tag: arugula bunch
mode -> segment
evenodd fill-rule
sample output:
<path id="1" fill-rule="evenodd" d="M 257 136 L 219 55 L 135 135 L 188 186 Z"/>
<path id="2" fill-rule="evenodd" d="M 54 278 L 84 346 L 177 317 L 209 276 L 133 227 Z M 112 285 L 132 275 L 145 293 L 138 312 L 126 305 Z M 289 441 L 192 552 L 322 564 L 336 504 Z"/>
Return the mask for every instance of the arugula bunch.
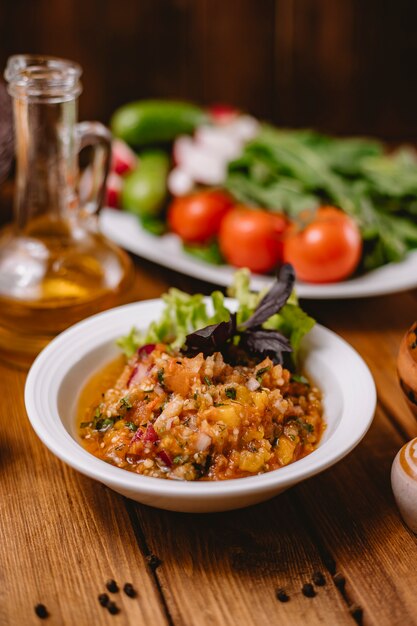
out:
<path id="1" fill-rule="evenodd" d="M 152 322 L 146 331 L 140 331 L 134 327 L 128 335 L 119 339 L 118 344 L 129 358 L 140 346 L 155 343 L 166 343 L 173 349 L 182 349 L 191 355 L 202 351 L 206 356 L 216 351 L 227 352 L 232 344 L 242 349 L 249 355 L 261 358 L 269 355 L 274 362 L 283 363 L 284 353 L 292 354 L 292 367 L 296 367 L 300 343 L 305 334 L 309 332 L 316 322 L 299 307 L 293 288 L 295 278 L 292 266 L 284 264 L 270 289 L 259 293 L 250 292 L 250 273 L 246 270 L 238 270 L 228 294 L 235 297 L 238 303 L 237 311 L 232 313 L 225 305 L 223 293 L 215 290 L 211 295 L 213 313 L 209 313 L 202 294 L 190 295 L 176 289 L 171 289 L 163 296 L 165 307 L 159 319 Z"/>
<path id="2" fill-rule="evenodd" d="M 363 263 L 364 269 L 372 269 L 389 262 L 401 260 L 410 249 L 417 248 L 417 158 L 414 151 L 404 147 L 391 154 L 386 153 L 382 144 L 371 139 L 336 139 L 311 131 L 297 131 L 281 130 L 264 125 L 256 139 L 247 145 L 241 157 L 229 165 L 226 187 L 237 200 L 246 204 L 263 207 L 276 212 L 285 211 L 292 219 L 296 219 L 302 211 L 314 209 L 326 202 L 339 207 L 357 221 L 365 243 Z"/>

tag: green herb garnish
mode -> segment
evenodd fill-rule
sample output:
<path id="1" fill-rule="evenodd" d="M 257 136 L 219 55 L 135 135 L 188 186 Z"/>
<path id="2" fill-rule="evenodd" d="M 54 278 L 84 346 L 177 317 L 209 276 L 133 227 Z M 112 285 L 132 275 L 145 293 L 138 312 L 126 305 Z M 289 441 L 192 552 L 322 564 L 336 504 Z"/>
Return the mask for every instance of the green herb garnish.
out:
<path id="1" fill-rule="evenodd" d="M 206 376 L 205 375 L 203 379 L 204 383 L 208 386 L 211 386 L 212 385 L 212 381 Z"/>
<path id="2" fill-rule="evenodd" d="M 258 370 L 256 374 L 256 380 L 260 383 L 262 383 L 262 379 L 264 374 L 268 372 L 271 368 L 272 367 L 268 366 Z"/>
<path id="3" fill-rule="evenodd" d="M 138 428 L 138 426 L 132 422 L 127 422 L 126 424 L 127 428 L 129 428 L 132 432 L 136 432 Z"/>
<path id="4" fill-rule="evenodd" d="M 95 426 L 95 430 L 102 432 L 105 432 L 109 428 L 114 425 L 114 419 L 112 418 L 104 418 L 106 419 L 101 419 L 96 422 Z"/>
<path id="5" fill-rule="evenodd" d="M 291 377 L 291 382 L 295 382 L 303 384 L 310 386 L 310 384 L 307 378 L 302 375 L 292 374 Z"/>
<path id="6" fill-rule="evenodd" d="M 120 401 L 120 407 L 124 408 L 128 410 L 132 408 L 133 406 L 130 401 L 128 396 L 124 396 Z"/>
<path id="7" fill-rule="evenodd" d="M 99 419 L 102 415 L 101 409 L 101 405 L 98 405 L 95 410 L 94 414 L 94 418 Z"/>
<path id="8" fill-rule="evenodd" d="M 159 369 L 157 373 L 158 381 L 162 386 L 164 383 L 164 369 L 162 368 L 160 369 Z"/>
<path id="9" fill-rule="evenodd" d="M 230 387 L 225 389 L 225 396 L 233 400 L 236 400 L 236 389 L 232 387 Z"/>
<path id="10" fill-rule="evenodd" d="M 314 426 L 311 424 L 307 422 L 306 422 L 300 418 L 297 418 L 296 421 L 300 426 L 308 432 L 310 433 L 314 432 Z"/>

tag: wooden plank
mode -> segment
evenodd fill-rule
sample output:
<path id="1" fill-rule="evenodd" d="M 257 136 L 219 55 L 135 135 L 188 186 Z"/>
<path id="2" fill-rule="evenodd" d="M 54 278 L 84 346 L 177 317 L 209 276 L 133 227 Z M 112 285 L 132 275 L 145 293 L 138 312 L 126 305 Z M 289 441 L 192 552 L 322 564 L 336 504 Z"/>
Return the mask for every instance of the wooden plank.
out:
<path id="1" fill-rule="evenodd" d="M 27 421 L 23 403 L 24 374 L 0 365 L 0 537 L 0 623 L 6 626 L 38 624 L 33 607 L 39 602 L 44 602 L 51 614 L 47 624 L 77 626 L 114 624 L 114 617 L 99 605 L 97 595 L 105 590 L 105 581 L 112 577 L 122 585 L 126 582 L 132 582 L 138 591 L 138 599 L 131 600 L 121 592 L 113 597 L 122 610 L 119 623 L 130 625 L 168 624 L 161 602 L 159 593 L 144 556 L 138 548 L 123 499 L 101 485 L 84 477 L 68 468 L 51 454 L 39 441 Z"/>
<path id="2" fill-rule="evenodd" d="M 298 486 L 294 491 L 294 495 L 299 496 L 308 522 L 341 569 L 346 580 L 346 589 L 363 609 L 365 625 L 388 626 L 395 624 L 417 624 L 416 610 L 417 606 L 415 591 L 417 583 L 417 538 L 402 523 L 394 503 L 390 485 L 390 469 L 394 456 L 404 442 L 382 410 L 379 408 L 373 426 L 359 447 L 342 462 L 319 476 Z"/>
<path id="3" fill-rule="evenodd" d="M 346 301 L 320 302 L 304 301 L 303 306 L 320 321 L 344 337 L 362 356 L 369 366 L 375 379 L 380 401 L 386 408 L 388 415 L 394 419 L 405 437 L 411 438 L 417 434 L 417 423 L 408 409 L 397 381 L 396 360 L 401 338 L 411 324 L 417 317 L 417 304 L 413 291 L 384 297 Z"/>
<path id="4" fill-rule="evenodd" d="M 170 611 L 176 620 L 188 622 L 192 615 L 201 615 L 201 623 L 209 620 L 216 623 L 252 623 L 256 616 L 261 623 L 264 615 L 278 615 L 281 623 L 314 623 L 330 617 L 321 591 L 313 603 L 307 605 L 299 590 L 311 570 L 325 567 L 320 559 L 323 548 L 330 557 L 324 560 L 332 575 L 342 572 L 335 580 L 348 602 L 363 608 L 366 624 L 408 623 L 415 608 L 413 588 L 417 574 L 414 566 L 417 555 L 416 540 L 401 523 L 390 492 L 389 471 L 392 459 L 404 440 L 380 409 L 374 426 L 362 445 L 343 462 L 323 475 L 264 505 L 236 513 L 192 517 L 151 511 L 135 506 L 136 515 L 147 535 L 151 548 L 164 562 L 158 574 Z M 401 414 L 402 401 L 395 377 L 395 358 L 400 339 L 408 323 L 404 319 L 410 312 L 410 293 L 397 296 L 360 302 L 311 304 L 321 318 L 327 320 L 364 355 L 372 370 L 384 399 L 396 410 L 391 420 L 397 420 L 402 430 L 416 425 Z M 290 603 L 274 607 L 273 585 L 286 587 L 294 600 Z M 338 623 L 333 607 L 341 608 L 340 619 L 346 620 L 347 616 L 337 594 L 332 598 L 331 623 Z M 178 582 L 181 567 L 189 574 L 185 582 Z M 226 601 L 232 590 L 236 601 L 232 607 Z M 404 575 L 401 579 L 395 576 L 396 562 Z M 258 595 L 257 578 L 262 579 L 262 596 Z M 390 537 L 389 551 L 380 537 Z M 310 539 L 306 534 L 310 526 L 315 530 Z M 173 556 L 174 545 L 181 562 Z M 333 586 L 325 588 L 328 593 L 334 593 Z"/>
<path id="5" fill-rule="evenodd" d="M 154 510 L 131 503 L 137 521 L 144 530 L 150 549 L 163 562 L 156 572 L 175 624 L 192 624 L 196 626 L 207 624 L 230 626 L 237 624 L 251 626 L 255 624 L 310 625 L 328 623 L 334 625 L 355 624 L 347 607 L 328 573 L 317 548 L 309 537 L 306 520 L 297 514 L 291 502 L 291 494 L 284 494 L 269 502 L 240 511 L 207 515 L 188 515 Z M 325 573 L 328 584 L 319 588 L 316 598 L 306 598 L 301 592 L 302 585 L 311 581 L 312 575 L 317 569 Z M 290 602 L 280 603 L 275 597 L 278 588 L 284 588 L 290 597 Z"/>
<path id="6" fill-rule="evenodd" d="M 260 3 L 249 0 L 195 0 L 190 3 L 193 9 L 190 38 L 190 59 L 193 69 L 193 78 L 196 84 L 195 97 L 207 105 L 216 102 L 232 104 L 255 115 L 271 119 L 274 114 L 273 107 L 274 19 L 274 0 L 264 0 Z"/>

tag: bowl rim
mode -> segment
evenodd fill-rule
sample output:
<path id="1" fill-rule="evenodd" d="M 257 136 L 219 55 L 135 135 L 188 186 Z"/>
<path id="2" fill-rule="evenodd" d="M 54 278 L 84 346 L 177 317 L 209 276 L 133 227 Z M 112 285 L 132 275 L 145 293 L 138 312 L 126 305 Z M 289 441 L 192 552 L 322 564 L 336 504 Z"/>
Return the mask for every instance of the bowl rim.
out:
<path id="1" fill-rule="evenodd" d="M 293 463 L 279 469 L 249 477 L 219 481 L 177 481 L 139 475 L 109 464 L 88 452 L 68 431 L 61 419 L 57 406 L 59 389 L 69 371 L 92 351 L 108 342 L 110 329 L 116 329 L 123 320 L 130 319 L 125 332 L 138 321 L 140 314 L 154 314 L 162 308 L 164 302 L 159 298 L 124 305 L 92 316 L 70 327 L 59 335 L 38 355 L 28 374 L 25 387 L 25 404 L 30 423 L 38 436 L 51 452 L 74 469 L 117 490 L 169 498 L 193 499 L 197 497 L 211 500 L 226 496 L 235 496 L 283 489 L 323 471 L 347 455 L 362 439 L 371 425 L 375 411 L 377 398 L 375 384 L 368 367 L 361 357 L 347 342 L 332 331 L 318 324 L 306 336 L 308 341 L 315 341 L 318 347 L 325 342 L 343 349 L 345 358 L 339 361 L 342 368 L 352 360 L 355 366 L 356 379 L 352 391 L 359 386 L 366 390 L 366 395 L 349 394 L 341 387 L 344 394 L 341 419 L 332 435 L 312 453 Z M 347 427 L 345 413 L 353 414 L 353 423 Z M 233 306 L 236 302 L 226 298 L 226 304 Z M 121 335 L 119 329 L 115 336 Z"/>

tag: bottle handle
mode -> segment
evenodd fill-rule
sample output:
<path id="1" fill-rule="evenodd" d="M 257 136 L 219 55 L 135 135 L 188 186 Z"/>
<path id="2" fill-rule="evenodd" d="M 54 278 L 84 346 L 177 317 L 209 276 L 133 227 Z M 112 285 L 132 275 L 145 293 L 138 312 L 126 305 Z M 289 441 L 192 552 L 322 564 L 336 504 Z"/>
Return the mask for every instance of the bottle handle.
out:
<path id="1" fill-rule="evenodd" d="M 106 185 L 107 177 L 110 169 L 111 157 L 111 145 L 112 137 L 111 133 L 104 125 L 99 122 L 91 122 L 86 121 L 76 124 L 75 131 L 78 143 L 78 152 L 90 145 L 93 149 L 93 153 L 92 162 L 87 169 L 91 178 L 88 185 L 88 192 L 84 198 L 79 189 L 79 200 L 81 211 L 84 215 L 92 215 L 98 212 L 102 205 L 105 197 Z"/>

